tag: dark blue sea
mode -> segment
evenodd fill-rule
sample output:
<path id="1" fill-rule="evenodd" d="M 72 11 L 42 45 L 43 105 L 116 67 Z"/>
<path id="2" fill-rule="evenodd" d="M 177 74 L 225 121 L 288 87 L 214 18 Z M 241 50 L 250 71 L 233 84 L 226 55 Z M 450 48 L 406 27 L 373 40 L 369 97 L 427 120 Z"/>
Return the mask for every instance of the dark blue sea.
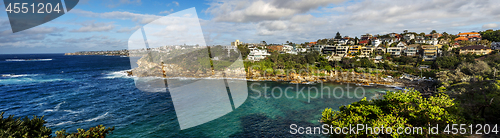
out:
<path id="1" fill-rule="evenodd" d="M 20 117 L 36 115 L 43 116 L 47 122 L 46 126 L 52 128 L 54 135 L 56 130 L 65 129 L 70 132 L 75 132 L 77 128 L 87 128 L 102 124 L 109 127 L 116 126 L 115 131 L 108 137 L 247 137 L 317 137 L 321 135 L 290 135 L 290 124 L 306 127 L 315 127 L 320 126 L 321 111 L 327 108 L 337 109 L 341 106 L 360 100 L 361 98 L 350 98 L 345 95 L 340 98 L 314 98 L 298 96 L 294 98 L 272 98 L 278 92 L 269 90 L 258 98 L 249 98 L 240 106 L 233 111 L 207 123 L 186 129 L 181 131 L 170 92 L 145 92 L 135 87 L 134 77 L 129 77 L 123 72 L 131 69 L 129 57 L 115 56 L 65 56 L 61 54 L 41 54 L 27 55 L 0 55 L 0 112 L 5 112 L 5 116 L 12 115 Z M 249 82 L 249 86 L 253 83 L 263 83 L 254 89 L 263 90 L 264 84 L 270 88 L 303 87 L 309 87 L 309 85 L 297 85 L 284 82 Z M 364 91 L 364 96 L 369 99 L 376 98 L 383 92 L 391 89 L 380 87 L 362 87 Z M 343 84 L 327 83 L 323 87 L 338 88 L 354 87 L 352 89 L 362 86 Z M 249 90 L 248 97 L 262 94 Z M 295 96 L 295 90 L 284 92 Z M 359 94 L 359 90 L 350 94 Z"/>

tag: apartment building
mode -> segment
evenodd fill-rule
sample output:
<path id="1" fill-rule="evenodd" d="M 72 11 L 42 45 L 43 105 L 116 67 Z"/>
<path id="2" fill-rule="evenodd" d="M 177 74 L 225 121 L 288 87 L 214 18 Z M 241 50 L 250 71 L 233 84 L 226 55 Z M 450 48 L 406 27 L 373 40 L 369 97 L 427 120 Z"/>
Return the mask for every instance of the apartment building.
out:
<path id="1" fill-rule="evenodd" d="M 490 54 L 492 52 L 491 48 L 481 45 L 476 45 L 472 46 L 469 46 L 460 48 L 460 54 L 469 54 L 469 53 L 477 55 L 483 55 Z"/>
<path id="2" fill-rule="evenodd" d="M 438 55 L 439 50 L 437 46 L 425 45 L 423 45 L 422 48 L 422 56 L 424 61 L 431 61 L 436 60 L 436 59 Z"/>

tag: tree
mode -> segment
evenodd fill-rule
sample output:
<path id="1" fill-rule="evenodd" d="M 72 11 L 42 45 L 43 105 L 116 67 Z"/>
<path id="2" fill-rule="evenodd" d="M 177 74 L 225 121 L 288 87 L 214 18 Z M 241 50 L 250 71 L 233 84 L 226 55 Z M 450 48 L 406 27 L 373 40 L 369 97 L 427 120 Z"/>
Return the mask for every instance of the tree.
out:
<path id="1" fill-rule="evenodd" d="M 425 36 L 425 34 L 426 33 L 422 32 L 418 35 L 421 36 Z"/>
<path id="2" fill-rule="evenodd" d="M 492 42 L 500 42 L 500 30 L 492 31 L 494 30 L 486 30 L 488 31 L 480 32 L 480 33 L 482 37 L 483 40 L 488 40 Z"/>
<path id="3" fill-rule="evenodd" d="M 342 37 L 339 32 L 337 32 L 335 38 L 336 39 L 341 39 Z"/>
<path id="4" fill-rule="evenodd" d="M 443 52 L 444 51 L 448 51 L 449 47 L 449 45 L 448 44 L 444 44 L 442 47 Z"/>
<path id="5" fill-rule="evenodd" d="M 338 127 L 342 128 L 350 125 L 365 124 L 369 127 L 375 128 L 376 127 L 393 128 L 391 132 L 395 132 L 395 128 L 403 127 L 402 128 L 408 127 L 413 130 L 418 129 L 417 127 L 421 127 L 420 133 L 405 134 L 401 135 L 397 133 L 380 133 L 378 134 L 367 132 L 365 128 L 357 133 L 341 134 L 341 137 L 425 137 L 429 137 L 430 123 L 434 128 L 436 125 L 441 126 L 445 126 L 448 124 L 458 124 L 466 122 L 461 116 L 460 107 L 456 104 L 454 100 L 447 95 L 443 94 L 439 94 L 425 99 L 419 92 L 413 89 L 411 89 L 406 92 L 389 92 L 381 99 L 367 100 L 366 97 L 359 101 L 346 106 L 341 106 L 338 112 L 329 108 L 325 109 L 322 113 L 321 121 L 325 124 L 327 124 L 334 128 Z M 432 137 L 447 137 L 454 136 L 451 134 L 440 133 L 436 135 L 432 135 Z M 439 127 L 439 132 L 443 131 L 445 127 Z"/>
<path id="6" fill-rule="evenodd" d="M 247 59 L 246 58 L 250 52 L 250 49 L 248 48 L 248 44 L 244 45 L 240 45 L 237 47 L 241 54 L 243 59 Z"/>
<path id="7" fill-rule="evenodd" d="M 355 37 L 354 42 L 355 40 L 355 45 L 358 45 L 359 41 L 359 38 Z"/>
<path id="8" fill-rule="evenodd" d="M 44 126 L 45 123 L 47 123 L 43 118 L 45 116 L 39 117 L 35 116 L 31 119 L 27 117 L 14 119 L 14 115 L 10 115 L 10 116 L 4 119 L 4 111 L 0 115 L 0 137 L 3 138 L 11 137 L 14 138 L 28 137 L 30 138 L 34 137 L 41 138 L 48 138 L 52 137 L 52 129 Z M 87 132 L 82 129 L 78 129 L 78 133 L 67 133 L 64 129 L 56 132 L 56 138 L 77 138 L 81 137 L 100 138 L 104 138 L 108 134 L 115 129 L 114 127 L 110 128 L 107 128 L 101 125 L 91 128 Z"/>
<path id="9" fill-rule="evenodd" d="M 435 30 L 433 30 L 429 33 L 432 34 L 437 33 L 437 31 Z"/>

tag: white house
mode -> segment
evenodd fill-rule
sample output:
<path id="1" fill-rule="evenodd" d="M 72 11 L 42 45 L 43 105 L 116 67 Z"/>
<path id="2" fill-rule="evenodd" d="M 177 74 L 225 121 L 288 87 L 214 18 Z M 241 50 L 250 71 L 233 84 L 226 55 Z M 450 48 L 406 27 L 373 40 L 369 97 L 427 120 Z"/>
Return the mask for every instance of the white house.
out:
<path id="1" fill-rule="evenodd" d="M 374 39 L 373 41 L 372 39 L 372 46 L 376 47 L 380 45 L 381 43 L 382 42 L 378 39 Z"/>
<path id="2" fill-rule="evenodd" d="M 247 58 L 249 60 L 257 61 L 265 58 L 270 55 L 267 51 L 268 50 L 253 48 L 249 49 L 251 50 Z"/>
<path id="3" fill-rule="evenodd" d="M 415 43 L 419 44 L 423 44 L 426 43 L 425 37 L 423 36 L 416 36 L 415 39 Z"/>
<path id="4" fill-rule="evenodd" d="M 404 48 L 402 47 L 388 47 L 387 49 L 387 53 L 388 53 L 395 56 L 401 56 L 402 51 L 403 53 Z"/>
<path id="5" fill-rule="evenodd" d="M 404 48 L 407 47 L 407 44 L 403 42 L 399 42 L 396 46 L 396 47 L 400 47 Z"/>
<path id="6" fill-rule="evenodd" d="M 426 40 L 426 42 L 424 43 L 431 45 L 437 45 L 439 41 L 438 42 L 437 38 L 431 38 L 430 40 Z"/>
<path id="7" fill-rule="evenodd" d="M 415 39 L 415 35 L 413 34 L 406 34 L 404 37 L 405 40 L 408 40 Z"/>

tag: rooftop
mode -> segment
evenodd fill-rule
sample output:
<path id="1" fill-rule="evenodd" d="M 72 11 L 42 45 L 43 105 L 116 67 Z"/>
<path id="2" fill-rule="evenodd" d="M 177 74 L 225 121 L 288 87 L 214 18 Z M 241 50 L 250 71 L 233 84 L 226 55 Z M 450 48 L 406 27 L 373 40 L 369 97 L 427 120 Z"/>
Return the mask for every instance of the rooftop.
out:
<path id="1" fill-rule="evenodd" d="M 469 46 L 460 48 L 461 50 L 464 49 L 464 50 L 469 49 L 491 49 L 491 48 L 481 45 L 472 45 L 474 46 Z"/>

